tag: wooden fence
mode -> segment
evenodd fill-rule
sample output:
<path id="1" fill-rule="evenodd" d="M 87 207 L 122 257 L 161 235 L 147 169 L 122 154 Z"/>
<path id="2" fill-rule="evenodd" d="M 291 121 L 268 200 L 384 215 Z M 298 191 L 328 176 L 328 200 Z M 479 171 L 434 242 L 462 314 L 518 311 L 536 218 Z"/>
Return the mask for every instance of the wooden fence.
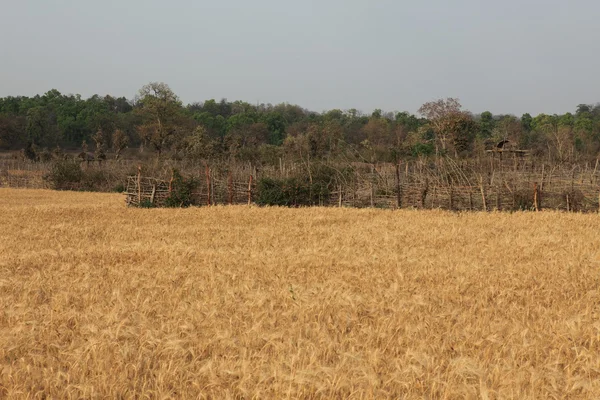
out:
<path id="1" fill-rule="evenodd" d="M 351 162 L 321 165 L 340 171 L 327 183 L 328 191 L 315 199 L 314 205 L 327 206 L 396 208 L 439 208 L 453 210 L 529 210 L 551 209 L 588 212 L 600 211 L 600 163 L 569 165 L 554 165 L 521 157 L 485 158 L 462 160 L 445 159 L 404 161 L 400 164 Z M 186 163 L 161 163 L 152 168 L 147 164 L 139 171 L 136 160 L 119 160 L 91 166 L 82 166 L 85 170 L 94 173 L 110 171 L 109 178 L 117 180 L 104 186 L 126 185 L 127 203 L 133 206 L 148 205 L 163 206 L 169 194 L 171 169 L 178 168 L 184 176 L 194 176 L 198 182 L 197 188 L 193 194 L 196 204 L 203 205 L 253 203 L 257 197 L 257 181 L 263 178 L 282 179 L 307 175 L 307 164 L 281 161 L 278 165 L 258 166 L 247 163 L 211 165 Z M 0 187 L 49 188 L 49 183 L 42 178 L 50 170 L 50 164 L 25 162 L 16 160 L 0 160 Z M 320 166 L 318 162 L 310 167 Z"/>
<path id="2" fill-rule="evenodd" d="M 496 171 L 486 174 L 458 170 L 451 174 L 436 170 L 410 171 L 407 165 L 388 165 L 355 166 L 353 175 L 336 177 L 330 181 L 326 194 L 315 199 L 312 205 L 322 206 L 394 208 L 417 208 L 430 209 L 437 208 L 460 211 L 527 210 L 555 209 L 559 210 L 589 212 L 600 210 L 600 189 L 598 171 L 580 170 L 542 169 Z M 251 204 L 257 195 L 256 178 L 251 174 L 236 173 L 206 167 L 205 173 L 196 175 L 197 188 L 193 195 L 195 204 L 202 205 Z M 170 181 L 143 177 L 140 172 L 137 176 L 129 176 L 127 188 L 127 205 L 140 205 L 145 201 L 147 205 L 162 206 L 172 189 Z"/>

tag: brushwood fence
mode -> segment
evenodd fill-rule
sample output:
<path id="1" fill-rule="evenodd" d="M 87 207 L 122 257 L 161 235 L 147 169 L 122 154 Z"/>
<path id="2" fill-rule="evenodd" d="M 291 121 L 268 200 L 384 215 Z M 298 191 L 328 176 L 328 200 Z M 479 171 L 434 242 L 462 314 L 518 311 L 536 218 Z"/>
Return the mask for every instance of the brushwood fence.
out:
<path id="1" fill-rule="evenodd" d="M 412 163 L 394 164 L 375 164 L 355 163 L 338 174 L 333 174 L 326 183 L 327 188 L 322 195 L 314 196 L 309 205 L 322 206 L 355 207 L 444 209 L 460 211 L 523 210 L 554 209 L 558 210 L 587 212 L 600 211 L 600 173 L 597 162 L 594 168 L 581 166 L 561 167 L 536 166 L 532 163 L 521 168 L 491 168 L 487 171 L 467 168 L 450 160 L 442 164 Z M 296 166 L 285 171 L 280 170 L 277 174 L 250 168 L 232 169 L 207 168 L 195 175 L 197 186 L 192 196 L 196 205 L 252 204 L 260 194 L 256 182 L 261 178 L 279 179 L 304 173 L 301 167 Z M 128 205 L 142 205 L 163 206 L 172 189 L 172 181 L 146 177 L 140 174 L 129 176 L 126 193 Z"/>
<path id="2" fill-rule="evenodd" d="M 14 160 L 0 160 L 0 187 L 23 188 L 46 189 L 50 187 L 50 186 L 44 177 L 48 170 L 48 164 L 25 162 Z"/>
<path id="3" fill-rule="evenodd" d="M 280 161 L 278 165 L 258 166 L 248 163 L 208 166 L 204 164 L 169 161 L 144 165 L 140 172 L 138 160 L 107 161 L 101 164 L 81 165 L 86 173 L 105 176 L 106 183 L 102 187 L 111 188 L 119 184 L 125 186 L 128 205 L 134 206 L 163 206 L 170 194 L 171 170 L 176 167 L 185 176 L 194 176 L 198 184 L 192 195 L 196 205 L 237 204 L 254 203 L 259 195 L 257 182 L 264 178 L 279 180 L 294 177 L 307 177 L 309 168 L 324 166 L 336 171 L 325 183 L 327 190 L 313 199 L 310 205 L 352 207 L 405 208 L 439 208 L 453 210 L 530 210 L 551 209 L 587 212 L 600 211 L 600 163 L 558 164 L 516 156 L 511 158 L 487 157 L 459 161 L 449 158 L 404 161 L 399 164 L 350 162 L 325 164 L 316 162 L 309 166 L 304 163 Z M 0 187 L 47 189 L 52 187 L 44 177 L 51 168 L 51 163 L 38 163 L 9 159 L 0 159 Z"/>

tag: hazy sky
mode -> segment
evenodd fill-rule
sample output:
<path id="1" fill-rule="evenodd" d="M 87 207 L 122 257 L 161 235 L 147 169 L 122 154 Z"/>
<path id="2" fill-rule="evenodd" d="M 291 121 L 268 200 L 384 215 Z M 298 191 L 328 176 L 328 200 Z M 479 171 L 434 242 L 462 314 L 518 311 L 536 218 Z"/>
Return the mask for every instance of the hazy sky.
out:
<path id="1" fill-rule="evenodd" d="M 266 103 L 289 102 L 317 111 L 335 108 L 356 108 L 368 113 L 375 109 L 416 111 L 423 102 L 442 97 L 458 97 L 466 108 L 474 112 L 489 110 L 495 113 L 561 113 L 574 110 L 577 104 L 600 102 L 600 0 L 428 0 L 418 1 L 386 0 L 210 0 L 100 0 L 0 0 L 0 96 L 41 94 L 53 88 L 65 93 L 78 93 L 85 97 L 98 93 L 132 98 L 143 85 L 151 81 L 165 81 L 185 103 L 213 98 Z"/>

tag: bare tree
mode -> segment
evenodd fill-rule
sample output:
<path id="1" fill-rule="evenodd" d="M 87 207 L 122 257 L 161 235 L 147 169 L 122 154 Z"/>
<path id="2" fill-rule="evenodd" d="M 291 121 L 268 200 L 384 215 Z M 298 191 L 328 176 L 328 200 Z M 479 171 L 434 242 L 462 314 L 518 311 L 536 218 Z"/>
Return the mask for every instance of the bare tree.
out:
<path id="1" fill-rule="evenodd" d="M 472 128 L 472 116 L 467 112 L 462 110 L 462 107 L 458 99 L 452 98 L 441 99 L 423 104 L 417 112 L 429 120 L 430 125 L 435 133 L 439 143 L 440 143 L 443 151 L 448 150 L 448 142 L 451 138 L 454 143 L 459 145 L 459 147 L 463 147 L 468 139 L 469 132 Z M 460 149 L 455 146 L 455 156 Z M 436 143 L 436 153 L 438 153 L 437 142 Z"/>
<path id="2" fill-rule="evenodd" d="M 129 141 L 127 135 L 119 129 L 116 129 L 113 134 L 112 139 L 112 143 L 113 149 L 115 153 L 115 159 L 118 160 L 120 156 L 122 151 L 127 147 Z"/>

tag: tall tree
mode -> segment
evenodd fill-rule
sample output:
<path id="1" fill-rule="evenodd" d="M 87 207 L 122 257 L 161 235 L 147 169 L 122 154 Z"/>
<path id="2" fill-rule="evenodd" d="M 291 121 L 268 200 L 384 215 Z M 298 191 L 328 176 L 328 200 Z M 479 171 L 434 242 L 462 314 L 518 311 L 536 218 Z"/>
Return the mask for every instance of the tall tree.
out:
<path id="1" fill-rule="evenodd" d="M 488 111 L 484 111 L 480 116 L 479 127 L 479 138 L 486 139 L 491 137 L 495 127 L 495 121 L 492 113 Z"/>
<path id="2" fill-rule="evenodd" d="M 41 146 L 54 147 L 59 141 L 59 131 L 56 119 L 56 115 L 50 107 L 44 106 L 38 106 L 28 110 L 26 121 L 27 121 L 26 130 L 29 141 L 36 145 Z"/>
<path id="3" fill-rule="evenodd" d="M 470 139 L 470 134 L 472 127 L 471 122 L 472 118 L 470 114 L 462 110 L 462 107 L 458 99 L 448 98 L 425 103 L 417 112 L 427 118 L 441 145 L 443 151 L 447 151 L 449 139 L 452 139 L 454 143 L 460 143 L 460 148 L 464 147 Z M 455 156 L 462 150 L 455 147 Z"/>
<path id="4" fill-rule="evenodd" d="M 533 119 L 530 113 L 524 113 L 521 118 L 521 125 L 522 127 L 525 132 L 530 132 L 532 129 L 532 123 Z"/>
<path id="5" fill-rule="evenodd" d="M 181 102 L 168 85 L 164 83 L 152 82 L 141 89 L 139 93 L 140 98 L 137 111 L 142 117 L 144 121 L 143 125 L 138 127 L 138 134 L 143 141 L 153 146 L 159 157 L 163 151 L 167 149 L 172 143 L 179 132 L 182 107 Z"/>

